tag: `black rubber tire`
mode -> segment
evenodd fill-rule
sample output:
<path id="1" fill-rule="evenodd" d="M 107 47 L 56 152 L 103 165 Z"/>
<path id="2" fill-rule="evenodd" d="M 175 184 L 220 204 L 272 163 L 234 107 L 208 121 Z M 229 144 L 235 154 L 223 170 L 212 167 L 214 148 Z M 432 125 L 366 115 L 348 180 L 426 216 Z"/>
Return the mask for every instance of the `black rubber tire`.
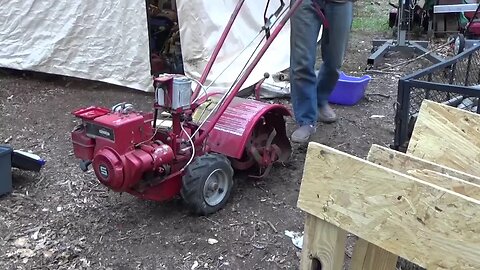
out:
<path id="1" fill-rule="evenodd" d="M 195 158 L 192 163 L 188 166 L 182 180 L 181 197 L 192 212 L 197 215 L 209 215 L 218 211 L 224 207 L 228 201 L 234 185 L 233 178 L 234 172 L 229 159 L 222 155 L 218 154 L 207 154 Z M 213 206 L 208 204 L 205 199 L 203 191 L 205 183 L 211 173 L 218 169 L 222 170 L 227 175 L 227 185 L 225 197 L 220 202 Z"/>

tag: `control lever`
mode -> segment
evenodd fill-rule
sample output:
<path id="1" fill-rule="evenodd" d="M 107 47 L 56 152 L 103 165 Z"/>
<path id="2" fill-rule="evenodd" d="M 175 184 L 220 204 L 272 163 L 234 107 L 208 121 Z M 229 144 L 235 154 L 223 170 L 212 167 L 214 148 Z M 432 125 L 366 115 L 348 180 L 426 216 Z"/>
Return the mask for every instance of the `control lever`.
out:
<path id="1" fill-rule="evenodd" d="M 265 30 L 267 40 L 270 36 L 270 31 L 272 23 L 272 19 L 276 19 L 278 17 L 285 6 L 285 4 L 284 0 L 280 0 L 280 7 L 271 15 L 267 19 L 267 11 L 270 4 L 270 0 L 268 0 L 267 3 L 264 13 L 264 21 L 265 25 L 262 28 L 262 30 Z"/>

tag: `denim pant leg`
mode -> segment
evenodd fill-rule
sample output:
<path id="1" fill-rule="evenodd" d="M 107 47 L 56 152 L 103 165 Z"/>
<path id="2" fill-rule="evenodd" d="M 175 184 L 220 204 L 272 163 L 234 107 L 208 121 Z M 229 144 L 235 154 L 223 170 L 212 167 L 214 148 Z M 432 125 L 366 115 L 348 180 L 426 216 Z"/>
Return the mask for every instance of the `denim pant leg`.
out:
<path id="1" fill-rule="evenodd" d="M 334 88 L 339 78 L 340 70 L 344 57 L 347 46 L 353 18 L 353 3 L 349 1 L 345 3 L 336 3 L 326 2 L 324 9 L 325 15 L 329 23 L 329 28 L 324 31 L 321 43 L 321 50 L 323 63 L 321 64 L 318 75 L 317 91 L 318 107 L 320 107 L 328 103 L 328 99 Z"/>
<path id="2" fill-rule="evenodd" d="M 315 67 L 317 48 L 317 41 L 321 25 L 321 20 L 315 11 L 312 6 L 312 0 L 304 0 L 300 7 L 299 7 L 290 20 L 291 28 L 290 55 L 290 70 L 291 96 L 292 106 L 296 121 L 300 125 L 315 125 L 317 121 L 317 78 L 315 72 Z M 292 0 L 291 3 L 295 2 Z"/>

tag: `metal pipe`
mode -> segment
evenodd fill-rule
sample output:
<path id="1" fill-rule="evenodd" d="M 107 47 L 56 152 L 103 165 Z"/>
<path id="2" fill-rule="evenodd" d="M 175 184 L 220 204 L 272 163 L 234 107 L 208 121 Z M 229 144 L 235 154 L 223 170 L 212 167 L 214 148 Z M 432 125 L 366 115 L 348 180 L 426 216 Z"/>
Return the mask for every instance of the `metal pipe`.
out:
<path id="1" fill-rule="evenodd" d="M 304 0 L 297 0 L 291 7 L 279 24 L 275 29 L 258 54 L 242 76 L 226 99 L 224 103 L 220 106 L 217 112 L 212 119 L 208 124 L 207 128 L 203 132 L 195 141 L 195 146 L 201 143 L 211 131 L 232 101 L 237 94 L 240 89 L 263 56 L 266 51 L 270 46 L 291 16 L 298 8 L 303 1 Z"/>
<path id="2" fill-rule="evenodd" d="M 246 0 L 240 0 L 237 4 L 234 11 L 229 20 L 215 48 L 211 57 L 208 62 L 206 67 L 202 73 L 200 80 L 199 78 L 199 83 L 193 93 L 191 99 L 191 103 L 197 98 L 203 84 L 204 84 L 219 53 L 221 48 L 225 42 L 226 38 L 229 33 L 234 22 L 239 13 L 241 8 L 245 1 Z"/>

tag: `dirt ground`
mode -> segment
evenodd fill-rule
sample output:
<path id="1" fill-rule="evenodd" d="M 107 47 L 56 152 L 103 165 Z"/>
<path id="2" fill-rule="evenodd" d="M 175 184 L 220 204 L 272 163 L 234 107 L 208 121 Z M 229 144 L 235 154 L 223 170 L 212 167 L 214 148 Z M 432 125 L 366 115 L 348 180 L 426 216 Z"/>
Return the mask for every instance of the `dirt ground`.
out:
<path id="1" fill-rule="evenodd" d="M 257 182 L 237 174 L 238 186 L 226 208 L 208 218 L 190 216 L 180 199 L 163 204 L 139 200 L 127 194 L 112 193 L 98 183 L 92 171 L 84 173 L 79 169 L 77 160 L 73 157 L 70 132 L 76 123 L 70 112 L 77 107 L 92 105 L 110 106 L 122 101 L 130 101 L 139 109 L 150 110 L 153 95 L 97 83 L 22 75 L 2 74 L 0 78 L 0 144 L 6 141 L 16 149 L 30 150 L 46 159 L 47 163 L 40 174 L 13 170 L 14 192 L 0 198 L 0 269 L 189 269 L 198 264 L 197 269 L 296 269 L 299 265 L 300 249 L 295 247 L 285 231 L 303 232 L 304 214 L 296 206 L 301 181 L 306 145 L 294 145 L 294 158 L 285 166 L 277 166 L 268 178 Z M 320 126 L 313 140 L 365 159 L 371 144 L 387 146 L 392 143 L 394 132 L 394 108 L 399 74 L 373 74 L 365 98 L 353 107 L 335 106 L 339 119 L 337 123 Z M 366 61 L 371 49 L 371 40 L 379 35 L 362 32 L 353 32 L 344 70 L 351 75 L 361 76 L 365 73 Z M 404 69 L 409 72 L 416 68 L 414 64 Z M 351 247 L 346 250 L 346 258 L 351 257 Z M 290 118 L 288 124 L 289 132 L 294 127 Z M 219 241 L 213 244 L 209 243 L 210 238 Z M 397 58 L 386 60 L 395 63 Z"/>

